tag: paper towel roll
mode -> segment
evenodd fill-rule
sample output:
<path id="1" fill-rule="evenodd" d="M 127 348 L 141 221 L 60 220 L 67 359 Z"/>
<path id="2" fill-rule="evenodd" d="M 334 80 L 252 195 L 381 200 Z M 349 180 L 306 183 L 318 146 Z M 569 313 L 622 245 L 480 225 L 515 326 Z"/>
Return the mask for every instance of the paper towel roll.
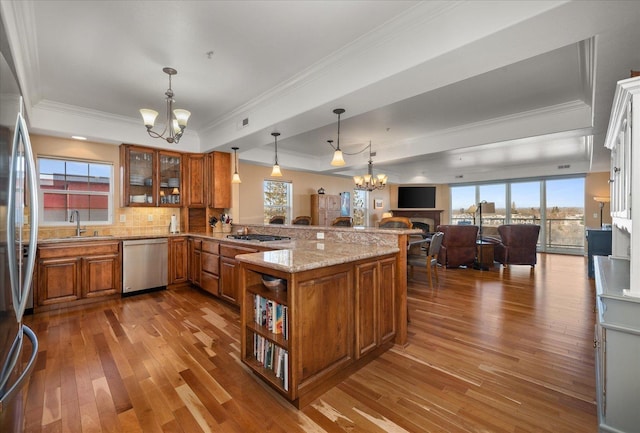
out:
<path id="1" fill-rule="evenodd" d="M 177 224 L 177 220 L 176 215 L 172 215 L 171 217 L 170 226 L 170 233 L 177 233 L 179 232 Z"/>

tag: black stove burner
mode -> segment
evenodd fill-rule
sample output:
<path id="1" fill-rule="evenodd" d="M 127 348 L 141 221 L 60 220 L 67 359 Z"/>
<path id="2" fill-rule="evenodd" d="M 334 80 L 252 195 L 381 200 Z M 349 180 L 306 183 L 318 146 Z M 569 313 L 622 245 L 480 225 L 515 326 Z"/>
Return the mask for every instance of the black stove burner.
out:
<path id="1" fill-rule="evenodd" d="M 269 241 L 287 240 L 291 237 L 283 236 L 272 235 L 260 234 L 249 234 L 245 235 L 229 235 L 226 237 L 239 240 L 254 240 L 262 242 Z"/>

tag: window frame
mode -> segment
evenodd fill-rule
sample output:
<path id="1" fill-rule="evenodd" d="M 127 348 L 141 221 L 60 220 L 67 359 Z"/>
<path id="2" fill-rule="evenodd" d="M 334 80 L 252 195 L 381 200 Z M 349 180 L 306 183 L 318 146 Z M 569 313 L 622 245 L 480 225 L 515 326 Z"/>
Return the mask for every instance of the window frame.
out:
<path id="1" fill-rule="evenodd" d="M 115 198 L 115 170 L 114 163 L 110 161 L 83 159 L 44 155 L 38 155 L 36 160 L 38 191 L 38 197 L 39 225 L 45 227 L 75 227 L 77 222 L 69 222 L 69 213 L 71 209 L 67 209 L 67 214 L 64 221 L 45 221 L 44 197 L 45 193 L 49 194 L 72 195 L 85 195 L 90 194 L 96 196 L 103 196 L 107 198 L 107 216 L 106 220 L 101 221 L 81 220 L 83 225 L 100 226 L 113 225 L 114 206 Z M 65 163 L 98 164 L 109 168 L 109 188 L 107 192 L 84 190 L 43 190 L 41 187 L 41 178 L 43 174 L 41 171 L 41 166 L 42 160 L 59 161 Z"/>
<path id="2" fill-rule="evenodd" d="M 263 180 L 263 216 L 264 224 L 269 224 L 269 219 L 276 214 L 270 215 L 267 211 L 268 208 L 274 208 L 285 207 L 285 224 L 291 224 L 293 212 L 293 182 L 284 180 L 268 179 L 268 178 Z M 266 195 L 267 187 L 267 183 L 277 183 L 286 185 L 286 203 L 284 206 L 280 205 L 273 205 L 267 204 L 267 199 Z"/>

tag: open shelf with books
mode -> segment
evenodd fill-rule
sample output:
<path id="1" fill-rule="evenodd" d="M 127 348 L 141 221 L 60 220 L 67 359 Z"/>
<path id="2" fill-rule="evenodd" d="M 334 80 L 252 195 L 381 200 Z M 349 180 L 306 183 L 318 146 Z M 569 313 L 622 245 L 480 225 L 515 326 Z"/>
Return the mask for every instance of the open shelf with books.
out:
<path id="1" fill-rule="evenodd" d="M 287 397 L 289 397 L 289 318 L 287 294 L 287 280 L 279 276 L 250 271 L 246 274 L 247 282 L 243 308 L 243 328 L 245 332 L 245 349 L 243 353 L 243 361 L 255 372 Z"/>

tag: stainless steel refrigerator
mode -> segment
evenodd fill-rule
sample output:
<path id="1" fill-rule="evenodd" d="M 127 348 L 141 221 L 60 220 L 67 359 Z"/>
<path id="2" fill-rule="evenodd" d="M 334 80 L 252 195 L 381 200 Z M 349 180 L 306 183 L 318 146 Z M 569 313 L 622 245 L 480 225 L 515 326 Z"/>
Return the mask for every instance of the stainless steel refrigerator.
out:
<path id="1" fill-rule="evenodd" d="M 0 125 L 0 433 L 22 432 L 24 428 L 24 409 L 27 385 L 36 360 L 38 345 L 36 335 L 22 321 L 24 311 L 29 300 L 36 253 L 38 220 L 37 188 L 34 161 L 25 119 L 21 94 L 4 32 L 4 25 L 0 22 Z"/>

